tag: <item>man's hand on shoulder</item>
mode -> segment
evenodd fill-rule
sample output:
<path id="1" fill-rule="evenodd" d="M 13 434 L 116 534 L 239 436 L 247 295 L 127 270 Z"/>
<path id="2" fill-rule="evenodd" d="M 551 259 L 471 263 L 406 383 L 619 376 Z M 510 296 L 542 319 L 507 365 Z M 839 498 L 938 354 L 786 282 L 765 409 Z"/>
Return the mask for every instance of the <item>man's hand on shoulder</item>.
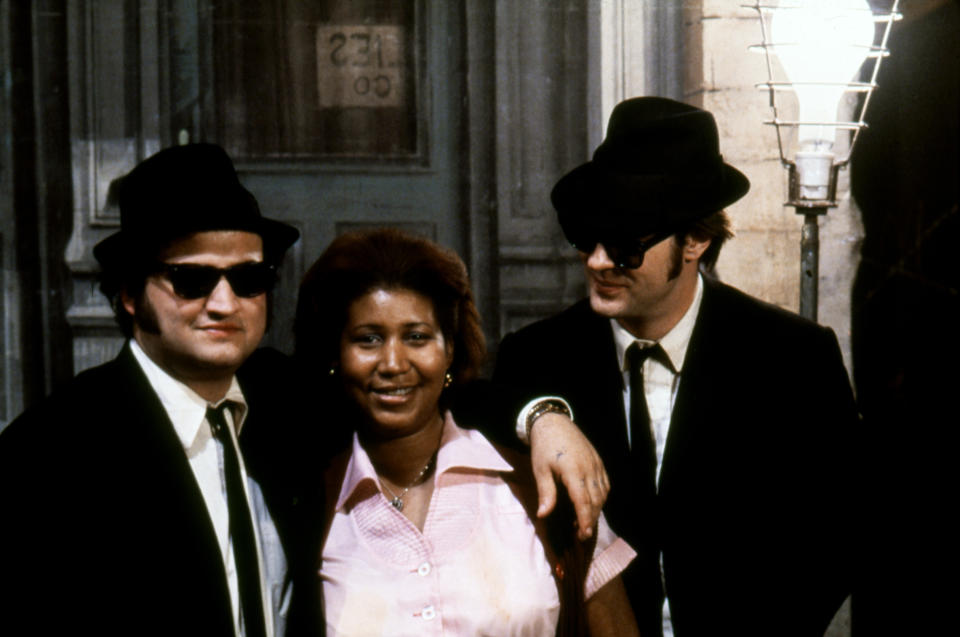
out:
<path id="1" fill-rule="evenodd" d="M 556 475 L 565 486 L 577 515 L 578 535 L 583 540 L 591 536 L 609 492 L 609 481 L 602 460 L 593 446 L 571 419 L 561 413 L 546 413 L 536 419 L 530 433 L 531 460 L 539 496 L 538 517 L 545 517 L 554 509 L 557 499 Z"/>

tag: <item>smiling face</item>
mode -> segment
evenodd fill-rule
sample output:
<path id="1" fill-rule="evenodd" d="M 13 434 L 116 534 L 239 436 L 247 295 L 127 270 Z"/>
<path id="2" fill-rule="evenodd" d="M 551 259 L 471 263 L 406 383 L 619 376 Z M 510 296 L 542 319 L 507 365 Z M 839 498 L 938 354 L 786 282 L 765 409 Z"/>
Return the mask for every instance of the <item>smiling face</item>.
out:
<path id="1" fill-rule="evenodd" d="M 394 438 L 419 432 L 429 425 L 440 423 L 439 397 L 443 389 L 444 377 L 453 359 L 452 345 L 447 342 L 436 319 L 433 302 L 428 297 L 408 289 L 376 289 L 354 300 L 349 307 L 346 324 L 342 332 L 340 350 L 340 370 L 348 395 L 367 417 L 373 434 L 382 438 Z"/>
<path id="2" fill-rule="evenodd" d="M 639 338 L 659 339 L 680 320 L 692 302 L 695 293 L 699 259 L 710 241 L 698 241 L 688 236 L 682 247 L 673 236 L 654 245 L 646 252 L 639 268 L 618 268 L 608 256 L 603 245 L 598 242 L 591 253 L 580 253 L 585 269 L 591 307 L 597 314 L 618 320 L 626 329 Z"/>
<path id="3" fill-rule="evenodd" d="M 200 387 L 210 383 L 228 384 L 238 366 L 257 348 L 266 330 L 267 293 L 248 298 L 237 296 L 226 279 L 222 277 L 208 296 L 194 299 L 184 299 L 177 295 L 172 284 L 164 275 L 155 274 L 147 277 L 143 292 L 135 299 L 127 294 L 122 295 L 123 306 L 134 318 L 133 336 L 149 357 L 172 376 L 205 395 Z M 263 260 L 262 239 L 258 234 L 240 231 L 209 231 L 197 233 L 171 243 L 159 256 L 161 263 L 206 265 L 221 268 Z"/>

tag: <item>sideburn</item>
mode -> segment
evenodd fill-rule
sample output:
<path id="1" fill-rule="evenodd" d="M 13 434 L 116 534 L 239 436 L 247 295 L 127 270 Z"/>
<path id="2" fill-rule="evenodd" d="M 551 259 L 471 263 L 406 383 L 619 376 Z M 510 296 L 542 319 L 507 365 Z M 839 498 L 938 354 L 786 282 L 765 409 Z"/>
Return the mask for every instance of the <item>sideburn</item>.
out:
<path id="1" fill-rule="evenodd" d="M 133 318 L 134 322 L 143 332 L 156 335 L 160 335 L 160 327 L 155 308 L 146 301 L 146 293 L 142 291 L 135 299 L 135 312 Z"/>
<path id="2" fill-rule="evenodd" d="M 672 240 L 671 267 L 668 273 L 668 281 L 671 281 L 680 276 L 683 268 L 683 244 L 675 236 Z"/>

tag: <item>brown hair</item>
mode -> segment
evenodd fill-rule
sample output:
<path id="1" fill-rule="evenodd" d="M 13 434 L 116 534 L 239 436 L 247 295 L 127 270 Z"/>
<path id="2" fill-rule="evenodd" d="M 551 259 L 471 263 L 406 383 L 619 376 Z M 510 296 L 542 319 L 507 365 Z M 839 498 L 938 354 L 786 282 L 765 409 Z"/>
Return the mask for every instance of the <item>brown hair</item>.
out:
<path id="1" fill-rule="evenodd" d="M 713 273 L 721 249 L 726 241 L 734 236 L 728 216 L 725 211 L 721 210 L 693 223 L 675 234 L 677 243 L 682 246 L 685 242 L 686 237 L 690 236 L 699 241 L 709 240 L 711 242 L 700 258 L 699 263 L 702 270 L 707 273 Z"/>
<path id="2" fill-rule="evenodd" d="M 295 323 L 296 353 L 302 364 L 325 367 L 338 360 L 340 340 L 350 303 L 374 289 L 407 289 L 420 293 L 431 300 L 443 335 L 455 348 L 450 372 L 455 382 L 460 383 L 475 377 L 481 368 L 486 353 L 484 338 L 465 265 L 456 253 L 429 240 L 394 229 L 378 229 L 344 234 L 333 241 L 305 275 L 300 286 Z"/>

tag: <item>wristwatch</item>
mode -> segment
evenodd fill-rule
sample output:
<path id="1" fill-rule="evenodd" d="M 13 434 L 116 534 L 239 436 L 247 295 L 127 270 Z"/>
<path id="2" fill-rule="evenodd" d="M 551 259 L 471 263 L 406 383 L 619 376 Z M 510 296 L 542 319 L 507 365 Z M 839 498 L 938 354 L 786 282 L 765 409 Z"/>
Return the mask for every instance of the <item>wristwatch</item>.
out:
<path id="1" fill-rule="evenodd" d="M 544 397 L 531 402 L 522 410 L 520 418 L 518 418 L 516 432 L 519 439 L 527 445 L 530 441 L 530 433 L 534 424 L 538 418 L 548 413 L 556 413 L 561 414 L 572 420 L 572 411 L 566 401 L 559 397 Z"/>

